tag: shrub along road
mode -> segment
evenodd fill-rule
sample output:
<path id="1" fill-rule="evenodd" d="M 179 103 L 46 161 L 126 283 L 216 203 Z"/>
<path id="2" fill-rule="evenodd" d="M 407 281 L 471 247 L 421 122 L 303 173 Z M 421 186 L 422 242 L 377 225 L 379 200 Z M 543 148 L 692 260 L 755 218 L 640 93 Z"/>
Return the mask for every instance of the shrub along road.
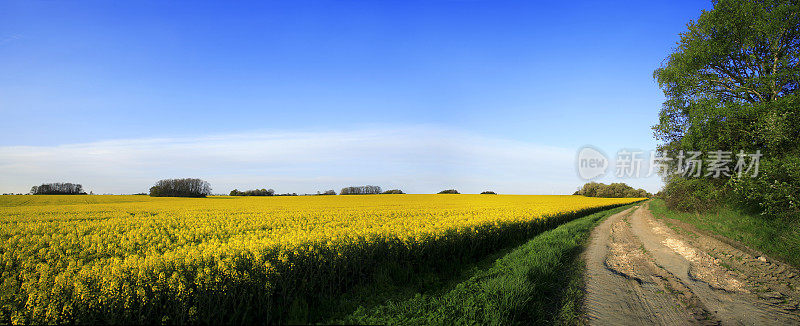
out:
<path id="1" fill-rule="evenodd" d="M 800 324 L 800 272 L 789 265 L 769 258 L 759 253 L 705 234 L 684 223 L 669 219 L 655 219 L 649 210 L 648 203 L 611 216 L 593 230 L 584 257 L 586 264 L 586 294 L 584 306 L 589 324 L 751 324 Z"/>

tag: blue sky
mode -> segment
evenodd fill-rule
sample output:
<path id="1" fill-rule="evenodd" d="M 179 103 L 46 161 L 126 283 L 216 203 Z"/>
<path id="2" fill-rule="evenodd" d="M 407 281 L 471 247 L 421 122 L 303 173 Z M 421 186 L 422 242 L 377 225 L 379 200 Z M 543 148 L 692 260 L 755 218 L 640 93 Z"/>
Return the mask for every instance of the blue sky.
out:
<path id="1" fill-rule="evenodd" d="M 578 148 L 589 143 L 611 154 L 622 148 L 654 149 L 651 129 L 664 98 L 651 75 L 671 51 L 687 22 L 712 5 L 709 1 L 596 2 L 466 1 L 339 1 L 225 2 L 0 1 L 0 158 L 0 192 L 24 192 L 34 184 L 53 181 L 79 181 L 96 192 L 129 193 L 143 191 L 159 178 L 195 176 L 210 180 L 216 192 L 267 186 L 282 192 L 308 192 L 364 183 L 402 187 L 412 192 L 434 192 L 447 185 L 475 192 L 489 187 L 507 193 L 564 193 L 581 184 L 573 168 L 554 173 L 551 167 L 569 165 Z M 657 178 L 626 181 L 654 192 L 661 185 Z M 225 152 L 210 160 L 206 151 Z M 530 157 L 546 148 L 552 155 Z M 230 153 L 223 150 L 243 145 L 250 146 Z M 314 155 L 328 150 L 325 161 Z M 464 158 L 460 163 L 442 156 Z"/>

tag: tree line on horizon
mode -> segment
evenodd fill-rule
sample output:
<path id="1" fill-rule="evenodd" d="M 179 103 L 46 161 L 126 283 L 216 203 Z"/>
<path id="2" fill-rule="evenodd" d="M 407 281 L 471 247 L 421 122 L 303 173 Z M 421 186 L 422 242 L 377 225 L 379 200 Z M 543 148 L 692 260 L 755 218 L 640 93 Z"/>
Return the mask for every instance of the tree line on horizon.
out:
<path id="1" fill-rule="evenodd" d="M 379 194 L 383 192 L 380 186 L 364 185 L 366 186 L 353 186 L 342 188 L 339 195 L 360 195 L 375 194 Z"/>
<path id="2" fill-rule="evenodd" d="M 152 197 L 188 197 L 201 198 L 212 195 L 212 189 L 210 183 L 198 178 L 176 178 L 172 179 L 163 179 L 156 182 L 156 184 L 149 189 L 149 193 L 137 193 L 134 195 L 148 195 Z M 87 194 L 83 189 L 82 184 L 66 183 L 49 183 L 32 187 L 29 194 L 34 195 L 66 195 Z M 362 186 L 351 186 L 342 188 L 338 194 L 341 195 L 363 195 L 386 194 L 406 194 L 400 189 L 392 189 L 384 191 L 380 186 L 368 185 Z M 228 196 L 298 196 L 297 193 L 278 194 L 275 190 L 263 188 L 242 191 L 235 189 L 230 192 Z M 319 195 L 337 195 L 336 190 L 328 190 L 314 194 L 305 194 L 306 196 Z M 459 190 L 453 189 L 445 189 L 436 194 L 460 194 Z M 493 191 L 484 191 L 479 194 L 497 194 Z M 2 194 L 4 195 L 14 195 L 13 194 Z"/>
<path id="3" fill-rule="evenodd" d="M 228 194 L 231 196 L 272 196 L 275 194 L 275 190 L 271 189 L 256 189 L 252 190 L 240 191 L 238 189 L 234 189 Z"/>
<path id="4" fill-rule="evenodd" d="M 86 195 L 87 193 L 83 190 L 83 186 L 81 184 L 65 183 L 47 183 L 39 186 L 33 186 L 30 191 L 31 194 L 36 195 Z"/>
<path id="5" fill-rule="evenodd" d="M 653 196 L 652 194 L 643 189 L 636 189 L 624 183 L 612 183 L 608 185 L 596 182 L 590 182 L 585 184 L 584 184 L 582 188 L 576 191 L 573 195 L 581 195 L 587 197 L 618 198 L 648 198 Z"/>
<path id="6" fill-rule="evenodd" d="M 196 178 L 183 178 L 179 179 L 169 179 L 159 180 L 152 188 L 151 186 L 149 195 L 152 197 L 205 197 L 211 194 L 211 187 L 209 182 Z"/>

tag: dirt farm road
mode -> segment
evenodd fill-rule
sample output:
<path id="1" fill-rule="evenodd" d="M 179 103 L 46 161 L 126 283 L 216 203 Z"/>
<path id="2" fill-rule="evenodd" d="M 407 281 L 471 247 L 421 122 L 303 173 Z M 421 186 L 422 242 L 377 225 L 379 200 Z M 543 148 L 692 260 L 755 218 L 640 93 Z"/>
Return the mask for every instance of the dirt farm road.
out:
<path id="1" fill-rule="evenodd" d="M 800 271 L 725 239 L 714 236 L 696 229 L 679 221 L 655 219 L 645 203 L 607 218 L 592 232 L 589 244 L 583 255 L 586 265 L 586 295 L 584 305 L 588 324 L 593 325 L 800 325 Z"/>

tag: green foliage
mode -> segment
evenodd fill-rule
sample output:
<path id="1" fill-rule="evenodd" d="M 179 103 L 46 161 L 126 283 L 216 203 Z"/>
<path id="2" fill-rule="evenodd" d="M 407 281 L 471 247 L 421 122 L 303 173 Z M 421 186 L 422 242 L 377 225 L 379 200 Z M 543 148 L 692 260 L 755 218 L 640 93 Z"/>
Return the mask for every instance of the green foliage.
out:
<path id="1" fill-rule="evenodd" d="M 39 186 L 33 186 L 31 189 L 30 194 L 35 195 L 85 195 L 86 193 L 83 189 L 82 184 L 64 183 L 50 183 L 46 184 L 43 184 Z"/>
<path id="2" fill-rule="evenodd" d="M 614 183 L 607 185 L 603 183 L 591 182 L 585 184 L 580 190 L 576 191 L 573 195 L 580 195 L 588 197 L 619 198 L 645 198 L 653 196 L 643 189 L 635 189 L 624 183 Z"/>
<path id="3" fill-rule="evenodd" d="M 800 4 L 795 1 L 768 0 L 764 1 L 746 0 L 720 0 L 715 3 L 713 10 L 703 12 L 697 20 L 688 24 L 687 31 L 682 34 L 676 51 L 670 55 L 665 66 L 656 70 L 655 76 L 668 98 L 665 107 L 673 109 L 686 108 L 693 110 L 698 101 L 705 101 L 703 107 L 710 108 L 716 103 L 744 103 L 769 102 L 796 91 L 800 40 Z"/>
<path id="4" fill-rule="evenodd" d="M 800 218 L 800 169 L 800 156 L 791 156 L 780 159 L 768 159 L 763 161 L 760 170 L 760 177 L 755 178 L 747 177 L 731 179 L 728 186 L 735 195 L 734 198 L 739 206 L 751 212 L 759 212 L 764 216 L 794 219 Z"/>
<path id="5" fill-rule="evenodd" d="M 723 199 L 721 187 L 714 185 L 710 180 L 704 179 L 676 179 L 666 185 L 661 195 L 665 200 L 666 205 L 671 209 L 675 209 L 680 211 L 703 212 L 712 210 L 717 208 Z"/>
<path id="6" fill-rule="evenodd" d="M 488 194 L 495 195 L 497 194 L 493 191 L 484 191 L 480 193 L 483 194 Z"/>
<path id="7" fill-rule="evenodd" d="M 379 186 L 365 185 L 367 186 L 353 186 L 342 188 L 339 195 L 359 195 L 374 194 L 378 194 L 382 193 L 381 187 Z"/>
<path id="8" fill-rule="evenodd" d="M 383 192 L 382 194 L 404 194 L 404 192 L 402 190 L 398 189 L 391 189 L 393 190 L 388 190 Z"/>
<path id="9" fill-rule="evenodd" d="M 437 193 L 439 194 L 460 194 L 457 190 L 453 189 L 447 189 L 449 190 L 444 190 Z"/>
<path id="10" fill-rule="evenodd" d="M 211 188 L 209 183 L 200 179 L 192 178 L 184 178 L 182 179 L 169 179 L 159 180 L 152 188 L 151 186 L 149 195 L 152 197 L 205 197 L 211 194 Z"/>
<path id="11" fill-rule="evenodd" d="M 673 191 L 664 193 L 671 207 L 697 210 L 709 205 L 698 202 L 712 196 L 714 204 L 728 201 L 770 216 L 789 216 L 797 213 L 798 180 L 796 159 L 800 150 L 800 96 L 799 92 L 800 75 L 800 2 L 788 0 L 721 0 L 715 2 L 713 10 L 704 11 L 697 20 L 689 23 L 676 48 L 663 66 L 655 71 L 654 75 L 667 98 L 659 115 L 659 123 L 653 127 L 655 136 L 663 143 L 658 147 L 675 159 L 679 151 L 700 151 L 706 153 L 718 150 L 736 152 L 741 150 L 751 153 L 760 151 L 766 161 L 757 178 L 740 178 L 736 176 L 722 181 L 683 183 L 682 177 L 669 179 L 668 183 L 682 183 L 672 187 Z M 673 160 L 667 173 L 678 170 L 677 160 Z M 679 198 L 668 199 L 671 194 L 679 196 L 687 203 L 677 203 Z M 720 198 L 716 195 L 724 195 L 730 198 Z M 712 194 L 701 195 L 704 190 Z"/>
<path id="12" fill-rule="evenodd" d="M 272 189 L 257 189 L 253 190 L 241 191 L 235 189 L 230 192 L 229 196 L 273 196 L 276 192 Z"/>

